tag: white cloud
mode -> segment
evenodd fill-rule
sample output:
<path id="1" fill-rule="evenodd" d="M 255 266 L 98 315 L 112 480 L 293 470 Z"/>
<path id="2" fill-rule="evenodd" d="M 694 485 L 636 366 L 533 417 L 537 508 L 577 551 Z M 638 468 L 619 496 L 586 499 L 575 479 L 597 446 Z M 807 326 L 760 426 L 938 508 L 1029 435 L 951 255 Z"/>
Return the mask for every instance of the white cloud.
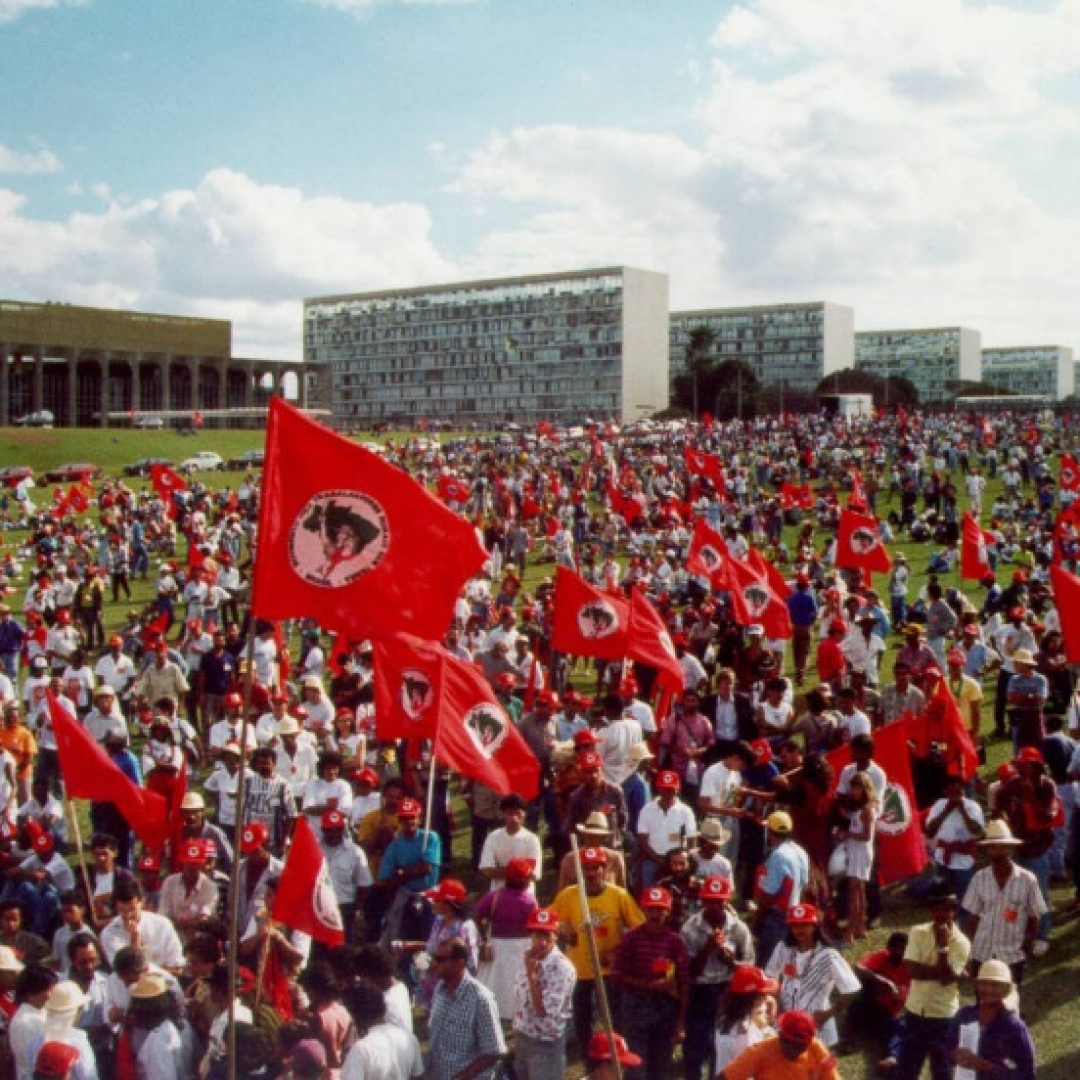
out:
<path id="1" fill-rule="evenodd" d="M 431 219 L 425 207 L 403 203 L 378 206 L 335 198 L 311 198 L 294 189 L 258 184 L 243 174 L 216 169 L 191 190 L 177 190 L 126 207 L 113 202 L 100 212 L 74 214 L 62 223 L 31 219 L 20 196 L 0 188 L 0 276 L 17 296 L 188 314 L 212 314 L 234 320 L 234 349 L 247 355 L 299 355 L 303 296 L 416 284 L 455 277 L 457 269 L 437 253 L 430 239 Z M 64 295 L 56 295 L 56 281 L 64 281 Z"/>
<path id="2" fill-rule="evenodd" d="M 515 211 L 514 222 L 484 237 L 475 258 L 495 270 L 548 269 L 569 265 L 633 262 L 671 273 L 673 306 L 684 307 L 824 298 L 854 305 L 859 326 L 961 324 L 982 328 L 986 341 L 1059 341 L 1080 346 L 1080 314 L 1070 290 L 1080 268 L 1080 204 L 1043 206 L 1037 189 L 1015 167 L 1024 146 L 1049 146 L 1046 168 L 1076 174 L 1075 148 L 1080 116 L 1076 101 L 1055 95 L 1055 79 L 1077 74 L 1080 0 L 1064 0 L 1048 8 L 973 5 L 956 0 L 821 1 L 759 0 L 735 8 L 716 28 L 712 68 L 703 76 L 696 141 L 622 131 L 543 127 L 499 134 L 465 160 L 453 189 L 491 211 L 498 202 Z"/>
<path id="3" fill-rule="evenodd" d="M 367 16 L 378 7 L 396 4 L 403 6 L 461 6 L 484 1 L 482 0 L 303 0 L 308 4 L 357 16 Z"/>
<path id="4" fill-rule="evenodd" d="M 0 174 L 32 174 L 53 173 L 59 171 L 61 167 L 60 159 L 50 151 L 42 149 L 30 152 L 19 152 L 0 144 Z"/>
<path id="5" fill-rule="evenodd" d="M 0 0 L 0 24 L 11 22 L 32 11 L 51 9 L 64 6 L 85 6 L 88 0 Z"/>

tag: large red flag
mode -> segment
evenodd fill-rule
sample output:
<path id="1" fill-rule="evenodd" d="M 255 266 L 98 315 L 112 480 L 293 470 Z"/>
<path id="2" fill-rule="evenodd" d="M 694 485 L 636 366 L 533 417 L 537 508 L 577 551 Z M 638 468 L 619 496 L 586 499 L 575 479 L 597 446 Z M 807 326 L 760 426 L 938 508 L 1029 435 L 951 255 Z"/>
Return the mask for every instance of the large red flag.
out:
<path id="1" fill-rule="evenodd" d="M 643 500 L 634 497 L 623 493 L 615 484 L 609 482 L 607 489 L 612 511 L 622 517 L 627 523 L 632 525 L 643 513 L 645 508 Z"/>
<path id="2" fill-rule="evenodd" d="M 780 492 L 781 507 L 785 509 L 796 508 L 807 510 L 813 509 L 814 503 L 814 497 L 809 484 L 797 485 L 786 481 L 781 485 Z"/>
<path id="3" fill-rule="evenodd" d="M 1076 499 L 1059 514 L 1054 524 L 1055 552 L 1055 561 L 1059 561 L 1062 557 L 1070 557 L 1070 551 L 1080 533 L 1080 499 Z"/>
<path id="4" fill-rule="evenodd" d="M 908 745 L 908 723 L 897 721 L 874 731 L 874 760 L 886 773 L 887 783 L 881 802 L 877 824 L 877 875 L 880 885 L 886 885 L 921 874 L 927 862 L 926 848 L 915 800 Z M 846 744 L 826 755 L 838 778 L 843 767 L 851 761 L 850 747 Z"/>
<path id="5" fill-rule="evenodd" d="M 293 834 L 291 844 L 279 881 L 272 914 L 274 918 L 322 943 L 332 947 L 343 943 L 345 938 L 342 918 L 323 852 L 312 828 L 304 815 L 299 815 Z"/>
<path id="6" fill-rule="evenodd" d="M 960 575 L 961 579 L 980 581 L 993 574 L 987 551 L 987 544 L 997 542 L 993 534 L 983 530 L 971 513 L 966 511 L 962 518 L 961 539 L 961 552 Z"/>
<path id="7" fill-rule="evenodd" d="M 1080 466 L 1070 453 L 1062 453 L 1060 463 L 1060 487 L 1066 490 L 1075 491 L 1080 490 Z"/>
<path id="8" fill-rule="evenodd" d="M 57 697 L 49 691 L 47 698 L 49 715 L 56 738 L 60 767 L 67 797 L 113 803 L 149 850 L 160 854 L 164 849 L 169 833 L 166 801 L 162 796 L 141 788 L 128 778 L 76 718 L 72 716 Z"/>
<path id="9" fill-rule="evenodd" d="M 765 575 L 771 588 L 778 598 L 785 601 L 792 594 L 792 590 L 776 565 L 754 548 L 750 548 L 748 552 L 746 562 L 760 573 Z"/>
<path id="10" fill-rule="evenodd" d="M 873 516 L 860 514 L 848 509 L 841 509 L 839 524 L 835 565 L 841 568 L 857 568 L 871 572 L 888 572 L 892 567 L 892 560 L 880 537 L 878 522 Z"/>
<path id="11" fill-rule="evenodd" d="M 682 693 L 685 683 L 684 674 L 669 633 L 660 615 L 650 603 L 640 588 L 635 588 L 631 595 L 629 636 L 627 646 L 627 654 L 630 658 L 658 669 L 658 682 L 667 690 Z"/>
<path id="12" fill-rule="evenodd" d="M 454 605 L 464 583 L 478 571 L 488 557 L 470 524 L 450 511 L 404 472 L 363 448 L 320 425 L 277 396 L 270 403 L 253 588 L 254 614 L 270 620 L 315 615 L 325 627 L 362 638 L 400 631 L 440 639 L 452 617 Z"/>
<path id="13" fill-rule="evenodd" d="M 687 568 L 689 573 L 706 578 L 715 586 L 714 577 L 730 554 L 725 539 L 703 519 L 699 518 L 696 522 L 688 553 Z"/>
<path id="14" fill-rule="evenodd" d="M 1080 663 L 1080 577 L 1063 569 L 1058 563 L 1050 566 L 1051 582 L 1055 605 L 1059 614 L 1064 641 L 1066 655 L 1070 663 Z"/>
<path id="15" fill-rule="evenodd" d="M 952 692 L 944 680 L 940 680 L 934 691 L 928 698 L 921 716 L 909 718 L 906 722 L 909 729 L 909 743 L 914 744 L 916 756 L 927 757 L 932 752 L 931 741 L 945 744 L 945 762 L 966 780 L 972 778 L 978 770 L 979 756 L 967 723 Z"/>
<path id="16" fill-rule="evenodd" d="M 603 592 L 569 569 L 559 566 L 556 571 L 552 636 L 552 647 L 558 651 L 578 656 L 591 656 L 608 660 L 617 660 L 626 657 L 630 617 L 629 605 L 623 600 Z"/>

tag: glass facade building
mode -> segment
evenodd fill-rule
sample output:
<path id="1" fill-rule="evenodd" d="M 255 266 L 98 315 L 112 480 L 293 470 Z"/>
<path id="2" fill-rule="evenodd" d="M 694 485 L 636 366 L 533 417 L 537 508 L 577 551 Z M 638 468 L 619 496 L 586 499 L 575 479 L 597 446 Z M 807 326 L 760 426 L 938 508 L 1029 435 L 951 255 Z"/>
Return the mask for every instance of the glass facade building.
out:
<path id="1" fill-rule="evenodd" d="M 999 389 L 1018 394 L 1043 396 L 1052 401 L 1061 400 L 1075 392 L 1075 360 L 1073 348 L 1061 346 L 1023 346 L 1017 347 L 982 349 L 982 379 Z"/>
<path id="2" fill-rule="evenodd" d="M 687 348 L 693 331 L 704 327 L 712 332 L 713 340 L 708 352 L 719 363 L 734 359 L 746 362 L 764 386 L 783 386 L 794 389 L 813 390 L 824 376 L 853 366 L 853 309 L 826 301 L 768 306 L 676 312 L 671 314 L 669 344 L 672 379 L 687 371 Z"/>
<path id="3" fill-rule="evenodd" d="M 413 423 L 422 419 L 441 419 L 456 423 L 534 423 L 540 420 L 574 423 L 586 418 L 628 421 L 648 416 L 668 406 L 668 276 L 623 267 L 308 299 L 304 303 L 304 360 L 331 366 L 333 374 L 333 417 L 337 427 L 354 428 L 381 422 Z"/>
<path id="4" fill-rule="evenodd" d="M 908 379 L 916 389 L 921 404 L 952 400 L 960 381 L 979 381 L 982 377 L 981 336 L 978 331 L 956 327 L 950 328 L 889 330 L 860 332 L 855 335 L 855 367 L 884 377 L 899 376 Z"/>

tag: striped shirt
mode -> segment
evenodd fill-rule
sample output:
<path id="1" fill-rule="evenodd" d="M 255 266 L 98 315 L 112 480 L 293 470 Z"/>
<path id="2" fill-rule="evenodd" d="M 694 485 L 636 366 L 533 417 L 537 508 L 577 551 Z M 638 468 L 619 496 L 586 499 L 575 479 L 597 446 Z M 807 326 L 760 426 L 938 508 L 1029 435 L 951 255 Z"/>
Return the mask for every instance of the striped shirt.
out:
<path id="1" fill-rule="evenodd" d="M 1011 965 L 1024 959 L 1024 940 L 1029 920 L 1040 916 L 1047 911 L 1036 876 L 1030 871 L 1013 864 L 1011 874 L 1003 887 L 999 886 L 992 867 L 987 867 L 975 873 L 963 899 L 963 908 L 980 919 L 972 944 L 972 956 L 981 962 L 995 958 Z"/>

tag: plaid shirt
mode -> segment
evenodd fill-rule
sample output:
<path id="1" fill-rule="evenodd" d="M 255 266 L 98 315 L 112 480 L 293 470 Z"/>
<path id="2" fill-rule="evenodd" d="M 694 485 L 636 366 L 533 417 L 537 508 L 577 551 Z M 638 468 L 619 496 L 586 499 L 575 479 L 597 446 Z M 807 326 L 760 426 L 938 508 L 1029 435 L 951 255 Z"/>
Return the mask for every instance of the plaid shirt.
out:
<path id="1" fill-rule="evenodd" d="M 492 993 L 466 972 L 456 990 L 450 991 L 442 980 L 438 983 L 432 1003 L 429 1027 L 429 1054 L 425 1076 L 429 1080 L 450 1080 L 479 1057 L 491 1054 L 505 1054 L 506 1048 L 499 1019 L 498 1008 Z M 476 1080 L 491 1080 L 495 1072 L 493 1067 L 477 1075 Z"/>

